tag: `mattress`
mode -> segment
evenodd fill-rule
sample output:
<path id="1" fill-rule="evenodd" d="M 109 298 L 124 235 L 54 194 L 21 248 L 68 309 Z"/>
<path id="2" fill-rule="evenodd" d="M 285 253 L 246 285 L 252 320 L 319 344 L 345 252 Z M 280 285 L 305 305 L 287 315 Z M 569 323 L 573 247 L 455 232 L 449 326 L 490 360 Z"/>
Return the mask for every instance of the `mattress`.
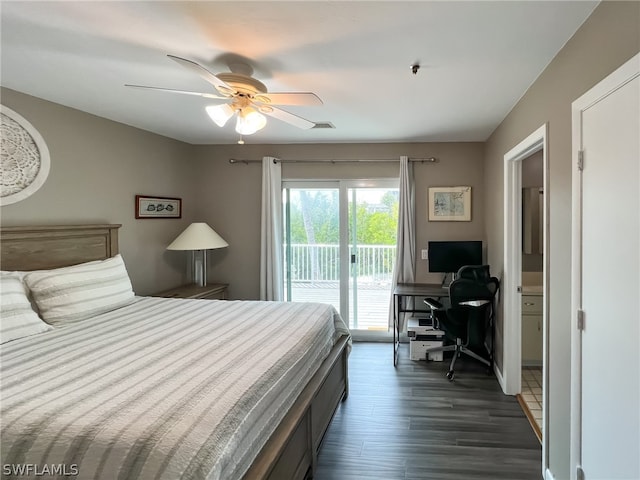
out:
<path id="1" fill-rule="evenodd" d="M 240 479 L 311 377 L 315 373 L 335 342 L 349 331 L 331 305 L 275 302 L 190 300 L 138 297 L 132 305 L 51 331 L 3 344 L 0 355 L 1 387 L 1 453 L 3 478 L 27 478 L 50 472 L 85 479 Z"/>

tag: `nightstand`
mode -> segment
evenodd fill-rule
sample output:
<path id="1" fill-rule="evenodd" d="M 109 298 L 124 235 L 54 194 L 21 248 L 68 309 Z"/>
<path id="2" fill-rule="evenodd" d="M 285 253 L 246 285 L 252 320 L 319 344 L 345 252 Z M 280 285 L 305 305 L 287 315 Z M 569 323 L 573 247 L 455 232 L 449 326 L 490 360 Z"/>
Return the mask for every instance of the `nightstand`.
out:
<path id="1" fill-rule="evenodd" d="M 157 297 L 174 298 L 192 299 L 227 300 L 227 290 L 228 284 L 209 284 L 205 286 L 200 286 L 193 284 L 187 284 L 152 295 Z"/>

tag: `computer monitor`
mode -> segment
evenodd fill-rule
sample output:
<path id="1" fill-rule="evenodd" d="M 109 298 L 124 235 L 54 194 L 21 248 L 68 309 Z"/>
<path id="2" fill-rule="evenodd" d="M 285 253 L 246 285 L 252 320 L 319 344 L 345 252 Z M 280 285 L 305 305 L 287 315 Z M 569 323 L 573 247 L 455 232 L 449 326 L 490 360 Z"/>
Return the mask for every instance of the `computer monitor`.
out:
<path id="1" fill-rule="evenodd" d="M 455 274 L 462 266 L 469 265 L 482 265 L 482 241 L 428 241 L 428 266 L 430 272 L 445 273 L 451 273 Z"/>

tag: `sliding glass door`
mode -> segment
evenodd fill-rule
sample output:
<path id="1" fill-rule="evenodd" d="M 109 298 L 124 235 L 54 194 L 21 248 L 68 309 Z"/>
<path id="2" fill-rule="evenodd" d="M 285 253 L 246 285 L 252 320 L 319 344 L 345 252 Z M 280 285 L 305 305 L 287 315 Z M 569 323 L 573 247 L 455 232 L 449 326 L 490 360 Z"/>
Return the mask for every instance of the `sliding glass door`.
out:
<path id="1" fill-rule="evenodd" d="M 285 296 L 288 301 L 313 301 L 330 303 L 335 306 L 352 330 L 386 332 L 388 328 L 388 315 L 393 267 L 395 259 L 398 206 L 397 180 L 350 181 L 283 182 L 284 220 Z"/>

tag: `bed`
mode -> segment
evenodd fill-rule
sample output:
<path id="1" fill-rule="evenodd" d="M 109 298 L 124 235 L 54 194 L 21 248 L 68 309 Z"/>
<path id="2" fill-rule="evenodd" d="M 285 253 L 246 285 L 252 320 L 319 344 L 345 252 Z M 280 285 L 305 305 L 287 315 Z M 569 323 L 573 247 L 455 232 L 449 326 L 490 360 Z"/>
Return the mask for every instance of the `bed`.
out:
<path id="1" fill-rule="evenodd" d="M 2 478 L 38 476 L 47 470 L 73 478 L 304 479 L 312 476 L 323 436 L 341 399 L 347 398 L 348 386 L 347 364 L 350 336 L 338 314 L 329 305 L 268 302 L 193 300 L 135 297 L 118 308 L 69 321 L 59 328 L 55 315 L 50 317 L 53 329 L 2 344 Z M 4 227 L 1 231 L 1 267 L 3 271 L 52 270 L 91 261 L 101 265 L 118 260 L 117 224 L 43 227 Z M 39 313 L 52 316 L 53 309 Z M 46 271 L 39 280 L 46 284 Z M 35 294 L 39 287 L 31 280 Z"/>

